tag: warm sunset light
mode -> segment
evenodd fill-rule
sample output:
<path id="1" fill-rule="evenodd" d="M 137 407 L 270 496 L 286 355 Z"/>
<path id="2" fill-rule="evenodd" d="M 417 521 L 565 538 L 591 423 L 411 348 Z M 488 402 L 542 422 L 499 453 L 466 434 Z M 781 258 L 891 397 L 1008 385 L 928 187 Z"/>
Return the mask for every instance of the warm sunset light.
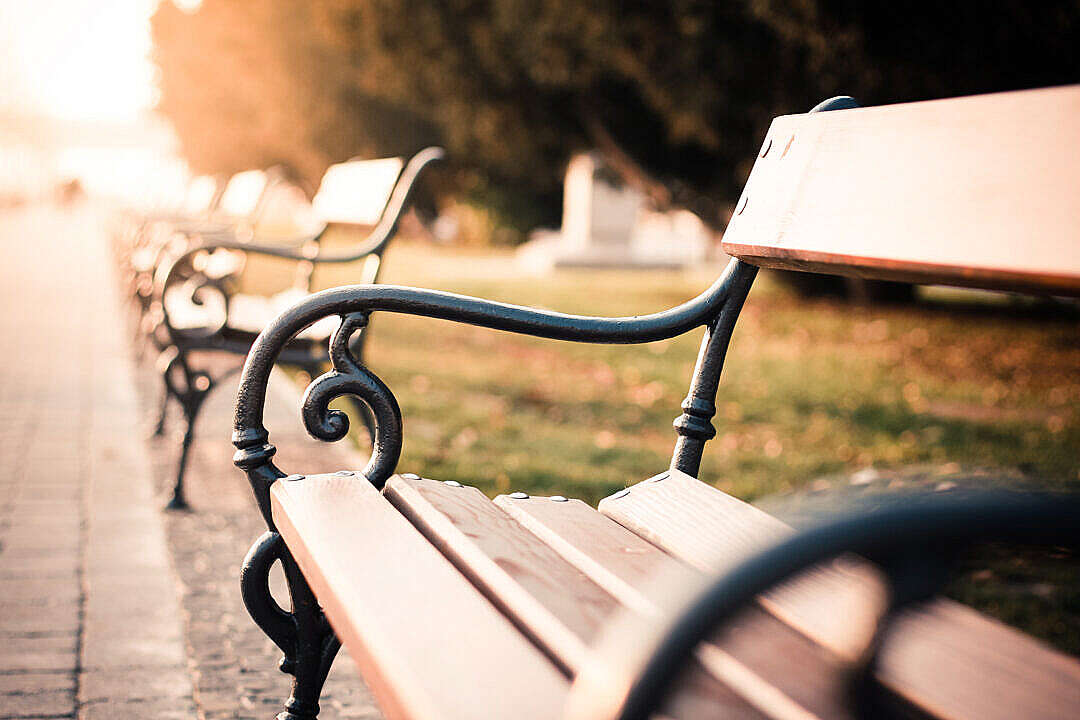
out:
<path id="1" fill-rule="evenodd" d="M 0 719 L 399 720 L 829 720 L 1080 720 L 1080 0 L 919 3 L 765 0 L 637 2 L 539 0 L 0 0 L 0 672 Z"/>
<path id="2" fill-rule="evenodd" d="M 159 96 L 151 54 L 150 17 L 158 5 L 157 0 L 43 0 L 36 2 L 0 0 L 0 184 L 0 188 L 17 184 L 38 194 L 56 183 L 77 177 L 87 190 L 141 204 L 157 204 L 167 197 L 175 197 L 182 187 L 188 170 L 175 156 L 175 139 L 170 128 L 151 112 Z"/>
<path id="3" fill-rule="evenodd" d="M 155 101 L 154 71 L 150 59 L 149 17 L 157 3 L 153 0 L 37 0 L 33 2 L 3 0 L 0 4 L 0 44 L 3 61 L 0 65 L 0 102 L 5 111 L 42 113 L 70 120 L 128 120 L 149 109 Z"/>

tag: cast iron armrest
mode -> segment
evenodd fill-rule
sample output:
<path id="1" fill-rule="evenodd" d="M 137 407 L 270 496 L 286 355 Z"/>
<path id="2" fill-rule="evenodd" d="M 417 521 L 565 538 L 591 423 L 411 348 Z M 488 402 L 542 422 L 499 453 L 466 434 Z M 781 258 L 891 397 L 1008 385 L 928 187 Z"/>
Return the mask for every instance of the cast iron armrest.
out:
<path id="1" fill-rule="evenodd" d="M 755 267 L 733 259 L 715 283 L 699 296 L 675 308 L 649 315 L 611 318 L 572 315 L 512 305 L 438 291 L 385 285 L 349 286 L 315 293 L 276 318 L 256 339 L 245 363 L 237 401 L 233 441 L 238 450 L 233 461 L 246 472 L 268 526 L 274 528 L 269 506 L 269 487 L 285 474 L 271 463 L 275 450 L 261 421 L 270 372 L 279 354 L 298 333 L 324 317 L 339 315 L 343 321 L 330 341 L 331 370 L 313 381 L 305 391 L 302 412 L 304 425 L 312 436 L 327 441 L 341 440 L 349 430 L 346 414 L 329 408 L 330 401 L 346 395 L 355 396 L 370 407 L 375 421 L 373 452 L 363 475 L 380 488 L 394 471 L 402 447 L 402 420 L 398 403 L 389 388 L 351 355 L 349 341 L 353 334 L 365 327 L 372 312 L 382 311 L 435 318 L 533 336 L 577 342 L 620 344 L 642 343 L 671 338 L 703 325 L 706 329 L 688 397 L 683 403 L 683 413 L 674 423 L 679 436 L 671 465 L 696 476 L 704 443 L 716 433 L 709 420 L 715 413 L 715 397 L 723 360 L 734 324 L 757 271 Z"/>

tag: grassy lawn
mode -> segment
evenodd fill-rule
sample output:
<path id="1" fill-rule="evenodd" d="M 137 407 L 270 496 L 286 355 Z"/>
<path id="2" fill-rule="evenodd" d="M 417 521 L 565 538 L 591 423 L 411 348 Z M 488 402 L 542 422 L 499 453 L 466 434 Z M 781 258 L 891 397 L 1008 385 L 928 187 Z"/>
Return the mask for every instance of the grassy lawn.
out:
<path id="1" fill-rule="evenodd" d="M 943 477 L 976 467 L 1052 488 L 1080 487 L 1080 322 L 1074 313 L 1016 305 L 1001 296 L 932 291 L 930 300 L 906 308 L 856 307 L 835 300 L 802 300 L 765 273 L 756 283 L 735 333 L 718 398 L 717 436 L 706 449 L 701 478 L 744 499 L 753 500 L 869 468 L 884 470 L 920 465 Z M 701 333 L 639 346 L 582 345 L 530 338 L 421 318 L 378 313 L 372 321 L 367 363 L 395 392 L 404 412 L 406 437 L 401 469 L 476 485 L 491 493 L 518 490 L 570 494 L 592 501 L 666 468 L 675 435 L 670 425 L 686 392 Z M 699 293 L 715 278 L 714 272 L 565 271 L 545 278 L 518 274 L 509 261 L 403 243 L 389 252 L 383 282 L 418 285 L 577 313 L 628 315 L 671 307 Z M 318 276 L 320 285 L 348 283 L 348 267 Z"/>
<path id="2" fill-rule="evenodd" d="M 894 487 L 1015 484 L 1080 490 L 1080 315 L 1073 311 L 1040 307 L 1000 295 L 931 289 L 917 306 L 861 308 L 833 300 L 804 300 L 764 273 L 757 281 L 736 330 L 717 401 L 717 437 L 707 447 L 700 478 L 745 500 L 813 495 L 820 490 L 872 485 L 891 491 Z M 591 502 L 667 468 L 675 435 L 670 425 L 686 392 L 701 333 L 641 346 L 580 345 L 518 336 L 439 321 L 383 313 L 373 317 L 366 361 L 399 398 L 406 425 L 401 470 L 474 485 L 493 495 L 514 490 L 579 497 Z M 516 271 L 510 259 L 401 242 L 389 251 L 383 282 L 424 286 L 575 313 L 627 315 L 669 308 L 697 294 L 714 280 L 718 267 L 696 272 L 569 271 L 533 278 Z M 996 556 L 993 551 L 972 561 L 973 573 L 950 594 L 1074 651 L 1080 650 L 1080 598 L 1073 556 Z M 349 283 L 350 267 L 319 274 L 321 287 Z"/>

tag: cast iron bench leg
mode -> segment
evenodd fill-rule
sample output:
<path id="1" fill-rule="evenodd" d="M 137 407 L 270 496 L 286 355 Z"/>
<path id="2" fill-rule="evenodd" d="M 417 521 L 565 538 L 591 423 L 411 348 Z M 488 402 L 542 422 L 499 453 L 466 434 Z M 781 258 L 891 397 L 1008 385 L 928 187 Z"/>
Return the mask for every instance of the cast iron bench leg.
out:
<path id="1" fill-rule="evenodd" d="M 241 589 L 245 606 L 256 623 L 284 653 L 278 668 L 293 676 L 292 689 L 284 710 L 277 716 L 277 720 L 316 720 L 319 712 L 319 700 L 324 683 L 340 646 L 339 642 L 309 586 L 278 533 L 266 532 L 255 542 L 244 561 L 241 573 Z M 278 605 L 269 591 L 269 572 L 276 561 L 282 563 L 292 602 L 292 612 L 287 612 Z"/>

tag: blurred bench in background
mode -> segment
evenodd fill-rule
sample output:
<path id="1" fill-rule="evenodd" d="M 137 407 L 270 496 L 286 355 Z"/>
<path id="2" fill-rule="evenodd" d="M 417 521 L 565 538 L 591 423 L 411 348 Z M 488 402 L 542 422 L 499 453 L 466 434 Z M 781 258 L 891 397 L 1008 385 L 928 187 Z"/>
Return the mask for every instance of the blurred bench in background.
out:
<path id="1" fill-rule="evenodd" d="M 705 444 L 714 434 L 715 397 L 731 333 L 760 264 L 868 277 L 1080 296 L 1080 86 L 863 109 L 848 97 L 827 101 L 810 114 L 778 117 L 769 131 L 724 240 L 734 259 L 712 287 L 683 305 L 657 314 L 622 318 L 579 317 L 422 289 L 365 286 L 337 288 L 299 303 L 270 323 L 252 346 L 240 385 L 235 426 L 236 464 L 246 472 L 269 530 L 251 549 L 242 572 L 243 595 L 253 618 L 286 654 L 281 668 L 295 676 L 283 719 L 315 718 L 321 685 L 343 640 L 387 715 L 394 718 L 583 718 L 712 717 L 764 718 L 925 717 L 977 720 L 1075 717 L 1080 703 L 1080 662 L 968 608 L 937 596 L 958 552 L 972 543 L 998 539 L 1076 547 L 1080 505 L 1070 496 L 932 496 L 796 534 L 768 515 L 695 479 Z M 608 343 L 645 343 L 706 328 L 689 393 L 674 424 L 677 438 L 670 468 L 607 498 L 594 510 L 580 501 L 515 493 L 490 500 L 476 489 L 395 472 L 403 440 L 402 417 L 392 393 L 348 348 L 376 311 L 417 315 L 565 341 Z M 344 438 L 349 422 L 328 403 L 349 394 L 368 404 L 375 422 L 374 450 L 367 467 L 325 475 L 287 475 L 273 464 L 275 449 L 261 420 L 267 380 L 297 334 L 337 316 L 343 319 L 330 341 L 333 370 L 308 386 L 301 415 L 308 432 L 326 441 Z M 277 561 L 285 568 L 292 609 L 280 608 L 268 591 L 268 572 Z"/>
<path id="2" fill-rule="evenodd" d="M 354 279 L 359 283 L 377 283 L 383 253 L 396 233 L 415 186 L 426 166 L 442 157 L 442 149 L 429 148 L 416 154 L 407 164 L 402 159 L 356 160 L 330 167 L 308 211 L 319 227 L 301 237 L 268 237 L 257 234 L 261 218 L 274 217 L 272 202 L 276 187 L 265 184 L 266 173 L 242 174 L 233 177 L 221 203 L 229 215 L 251 209 L 251 221 L 235 224 L 230 232 L 183 234 L 164 248 L 154 266 L 151 299 L 142 326 L 160 353 L 158 364 L 164 384 L 163 404 L 157 431 L 162 434 L 169 402 L 174 399 L 183 410 L 185 430 L 170 508 L 186 508 L 182 479 L 194 434 L 195 424 L 205 398 L 221 379 L 199 365 L 195 356 L 208 351 L 245 355 L 256 336 L 276 315 L 311 292 L 315 268 L 321 264 L 360 263 Z M 337 323 L 330 318 L 294 337 L 280 361 L 301 368 L 314 377 L 328 360 L 326 342 Z M 255 258 L 269 258 L 288 263 L 293 267 L 291 283 L 287 288 L 274 287 L 244 270 Z M 323 244 L 330 230 L 348 227 L 359 228 L 349 245 L 331 248 Z M 353 352 L 361 353 L 364 334 L 358 334 L 352 344 Z M 278 192 L 286 188 L 285 183 L 275 183 Z"/>

